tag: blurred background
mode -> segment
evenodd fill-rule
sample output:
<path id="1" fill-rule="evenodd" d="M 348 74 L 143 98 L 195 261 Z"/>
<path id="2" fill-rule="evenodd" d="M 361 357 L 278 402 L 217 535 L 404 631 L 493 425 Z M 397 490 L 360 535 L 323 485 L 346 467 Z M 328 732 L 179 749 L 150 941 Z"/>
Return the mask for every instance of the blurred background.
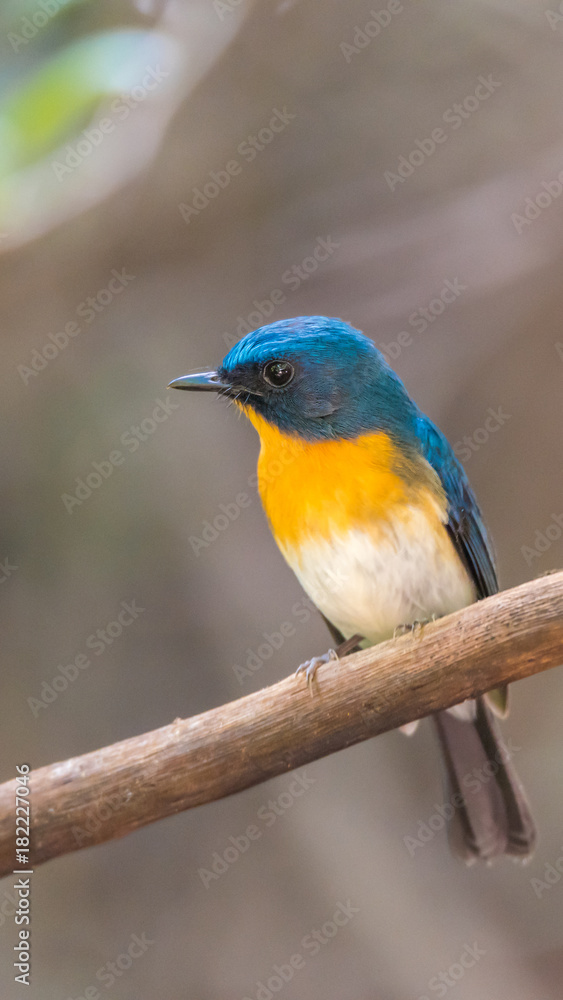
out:
<path id="1" fill-rule="evenodd" d="M 496 544 L 502 586 L 509 587 L 563 564 L 561 435 L 563 372 L 563 16 L 556 1 L 505 0 L 352 2 L 209 0 L 5 0 L 0 15 L 0 300 L 3 351 L 1 404 L 4 418 L 0 603 L 3 617 L 1 780 L 11 779 L 22 760 L 35 767 L 77 755 L 211 708 L 282 678 L 330 642 L 321 619 L 304 613 L 301 590 L 271 540 L 252 482 L 257 452 L 255 432 L 220 400 L 166 392 L 172 377 L 217 363 L 242 333 L 269 320 L 314 312 L 342 317 L 375 339 L 418 402 L 447 433 L 472 480 Z M 38 868 L 33 879 L 33 974 L 28 996 L 39 999 L 268 1000 L 278 992 L 289 1000 L 405 1000 L 453 994 L 460 1000 L 550 1000 L 561 997 L 563 881 L 544 881 L 563 854 L 561 673 L 551 672 L 516 685 L 506 727 L 542 836 L 531 864 L 465 868 L 449 855 L 443 828 L 410 850 L 443 799 L 438 753 L 427 724 L 410 741 L 395 732 L 313 764 L 296 787 L 293 774 Z M 0 886 L 2 997 L 21 995 L 13 979 L 12 879 Z M 52 680 L 82 652 L 92 663 L 53 697 Z M 105 632 L 124 602 L 142 609 L 118 637 Z M 230 848 L 252 823 L 261 833 L 240 856 Z M 340 904 L 348 915 L 333 937 L 331 921 Z M 233 520 L 212 524 L 226 504 Z"/>

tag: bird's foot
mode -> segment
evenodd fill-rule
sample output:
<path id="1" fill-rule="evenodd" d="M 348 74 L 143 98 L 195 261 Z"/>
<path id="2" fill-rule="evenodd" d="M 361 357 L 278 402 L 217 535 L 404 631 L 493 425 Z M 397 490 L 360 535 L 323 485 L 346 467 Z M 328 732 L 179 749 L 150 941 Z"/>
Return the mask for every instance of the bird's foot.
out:
<path id="1" fill-rule="evenodd" d="M 313 657 L 299 665 L 295 673 L 297 677 L 300 673 L 305 673 L 307 685 L 311 691 L 316 672 L 320 666 L 331 661 L 337 661 L 339 658 L 335 649 L 331 648 L 323 655 Z"/>
<path id="2" fill-rule="evenodd" d="M 326 664 L 331 661 L 338 661 L 342 655 L 344 656 L 356 649 L 358 645 L 363 639 L 362 635 L 357 634 L 344 641 L 335 649 L 331 648 L 325 654 L 311 658 L 300 665 L 295 672 L 296 677 L 301 673 L 305 673 L 307 683 L 312 695 L 312 685 L 317 671 L 320 666 Z"/>
<path id="3" fill-rule="evenodd" d="M 406 623 L 397 625 L 394 630 L 393 639 L 411 632 L 414 635 L 422 636 L 424 626 L 436 620 L 437 616 L 434 614 L 429 618 L 421 619 L 417 619 L 410 623 Z"/>

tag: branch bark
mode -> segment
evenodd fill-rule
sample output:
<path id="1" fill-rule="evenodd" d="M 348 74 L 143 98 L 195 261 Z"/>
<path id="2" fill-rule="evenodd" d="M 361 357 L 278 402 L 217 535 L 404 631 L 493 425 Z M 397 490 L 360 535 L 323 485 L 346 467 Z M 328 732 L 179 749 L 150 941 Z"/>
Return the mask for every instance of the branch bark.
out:
<path id="1" fill-rule="evenodd" d="M 425 627 L 421 635 L 409 634 L 319 668 L 312 697 L 302 676 L 291 676 L 272 686 L 215 709 L 79 757 L 33 770 L 30 783 L 32 818 L 30 863 L 37 864 L 75 850 L 129 834 L 148 823 L 239 791 L 334 752 L 507 683 L 544 671 L 563 662 L 563 572 L 557 572 L 486 599 Z M 17 867 L 15 853 L 15 779 L 0 786 L 0 876 Z"/>

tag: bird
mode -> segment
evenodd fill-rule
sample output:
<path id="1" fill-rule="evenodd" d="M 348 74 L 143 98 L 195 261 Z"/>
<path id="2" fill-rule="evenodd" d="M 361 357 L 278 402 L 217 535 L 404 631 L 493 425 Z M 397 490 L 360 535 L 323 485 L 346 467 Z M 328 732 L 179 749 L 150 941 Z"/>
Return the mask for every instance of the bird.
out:
<path id="1" fill-rule="evenodd" d="M 269 323 L 247 334 L 230 349 L 217 370 L 185 375 L 170 382 L 169 388 L 212 392 L 231 398 L 259 434 L 258 486 L 262 504 L 277 546 L 302 586 L 323 617 L 337 647 L 301 665 L 310 683 L 320 665 L 353 649 L 370 647 L 496 593 L 499 589 L 492 547 L 477 500 L 461 463 L 442 431 L 421 411 L 373 341 L 341 319 L 305 315 Z M 537 834 L 526 797 L 496 722 L 507 714 L 506 686 L 432 716 L 443 754 L 447 801 L 456 805 L 447 827 L 452 852 L 469 864 L 479 860 L 488 863 L 502 854 L 522 861 L 532 856 Z M 408 736 L 416 729 L 417 722 L 402 727 Z M 490 775 L 490 780 L 475 781 L 475 773 Z"/>

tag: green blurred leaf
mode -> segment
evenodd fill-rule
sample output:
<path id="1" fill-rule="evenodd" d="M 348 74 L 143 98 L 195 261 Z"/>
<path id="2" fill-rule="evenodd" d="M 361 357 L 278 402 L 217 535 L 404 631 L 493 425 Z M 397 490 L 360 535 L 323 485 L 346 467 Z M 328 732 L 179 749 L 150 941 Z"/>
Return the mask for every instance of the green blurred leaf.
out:
<path id="1" fill-rule="evenodd" d="M 103 99 L 134 86 L 149 61 L 158 57 L 161 47 L 161 38 L 153 33 L 139 30 L 124 30 L 100 34 L 75 42 L 47 61 L 28 80 L 16 87 L 0 106 L 0 176 L 6 176 L 36 161 L 60 145 L 88 123 L 95 109 Z"/>

